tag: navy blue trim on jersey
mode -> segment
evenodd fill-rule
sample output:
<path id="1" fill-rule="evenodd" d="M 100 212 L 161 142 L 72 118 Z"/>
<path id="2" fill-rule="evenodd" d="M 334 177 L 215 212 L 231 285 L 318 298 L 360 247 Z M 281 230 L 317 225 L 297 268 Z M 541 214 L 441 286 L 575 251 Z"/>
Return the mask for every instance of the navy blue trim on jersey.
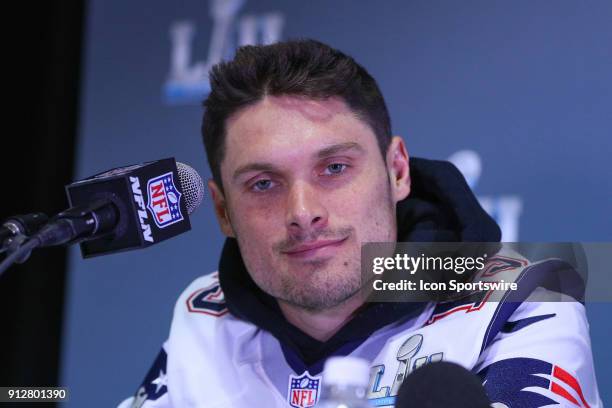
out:
<path id="1" fill-rule="evenodd" d="M 167 355 L 163 347 L 158 354 L 152 366 L 149 370 L 144 380 L 136 394 L 136 399 L 156 400 L 167 393 L 166 377 L 167 371 L 166 364 L 167 366 Z"/>
<path id="2" fill-rule="evenodd" d="M 569 296 L 578 301 L 583 300 L 585 285 L 583 279 L 569 263 L 556 259 L 553 259 L 530 265 L 524 269 L 516 280 L 518 286 L 517 290 L 506 292 L 499 304 L 487 328 L 480 351 L 482 353 L 504 326 L 515 311 L 537 288 L 541 287 L 560 294 Z"/>
<path id="3" fill-rule="evenodd" d="M 510 333 L 518 331 L 530 325 L 556 316 L 556 313 L 534 316 L 522 319 L 515 321 L 509 321 L 504 324 L 501 330 L 502 333 Z"/>
<path id="4" fill-rule="evenodd" d="M 493 317 L 488 326 L 484 337 L 480 352 L 480 355 L 484 351 L 497 335 L 510 317 L 516 310 L 521 304 L 521 302 L 500 302 L 495 312 Z"/>
<path id="5" fill-rule="evenodd" d="M 515 281 L 518 285 L 517 291 L 507 291 L 500 302 L 486 330 L 480 352 L 480 355 L 497 335 L 510 317 L 535 288 L 536 287 L 528 287 L 524 284 L 523 279 L 527 274 L 531 267 L 526 267 Z M 519 292 L 520 297 L 517 298 L 516 293 Z M 508 300 L 512 297 L 513 301 Z"/>

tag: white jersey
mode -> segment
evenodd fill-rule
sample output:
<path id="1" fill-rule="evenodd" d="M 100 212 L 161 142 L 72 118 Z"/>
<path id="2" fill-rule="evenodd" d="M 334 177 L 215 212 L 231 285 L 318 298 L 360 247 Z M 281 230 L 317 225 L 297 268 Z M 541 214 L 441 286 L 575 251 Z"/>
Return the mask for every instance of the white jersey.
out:
<path id="1" fill-rule="evenodd" d="M 475 302 L 457 301 L 426 305 L 418 316 L 388 325 L 372 333 L 367 339 L 344 355 L 358 356 L 371 362 L 371 368 L 368 398 L 371 406 L 392 407 L 403 378 L 422 365 L 441 360 L 458 363 L 481 377 L 486 391 L 494 407 L 538 407 L 555 406 L 602 407 L 596 384 L 584 305 L 578 302 L 531 302 L 527 299 L 522 302 Z M 321 367 L 307 368 L 271 334 L 248 322 L 237 319 L 226 309 L 217 273 L 195 279 L 183 293 L 176 304 L 169 337 L 135 397 L 123 402 L 119 408 L 137 407 L 150 408 L 293 407 L 297 408 L 314 407 L 321 396 Z M 524 258 L 517 258 L 500 269 L 499 278 L 510 281 L 521 279 L 529 273 L 539 273 L 538 264 L 528 264 Z M 533 292 L 541 296 L 544 289 L 535 287 Z"/>

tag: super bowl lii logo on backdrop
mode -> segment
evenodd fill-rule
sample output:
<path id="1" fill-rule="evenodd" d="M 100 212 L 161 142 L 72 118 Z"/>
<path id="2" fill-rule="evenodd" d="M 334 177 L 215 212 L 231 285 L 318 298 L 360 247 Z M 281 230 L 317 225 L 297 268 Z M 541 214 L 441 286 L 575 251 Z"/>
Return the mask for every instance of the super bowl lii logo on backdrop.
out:
<path id="1" fill-rule="evenodd" d="M 502 241 L 507 242 L 519 242 L 519 222 L 523 207 L 523 201 L 518 195 L 504 195 L 502 196 L 478 196 L 479 201 L 485 211 L 494 218 L 499 225 L 502 232 Z M 480 156 L 474 150 L 461 150 L 451 155 L 448 160 L 454 164 L 462 173 L 471 189 L 474 190 L 480 178 L 482 171 L 482 164 Z"/>
<path id="2" fill-rule="evenodd" d="M 270 44 L 280 40 L 285 18 L 281 13 L 272 11 L 264 14 L 247 14 L 241 15 L 240 11 L 246 0 L 209 0 L 208 5 L 212 28 L 207 50 L 208 54 L 206 60 L 200 61 L 192 61 L 196 28 L 194 23 L 190 21 L 178 21 L 173 23 L 170 28 L 171 56 L 169 73 L 163 89 L 163 96 L 165 101 L 170 104 L 199 104 L 206 96 L 209 91 L 208 72 L 212 66 L 224 59 L 231 58 L 236 48 L 243 45 Z M 196 49 L 207 49 L 204 45 L 197 44 Z"/>

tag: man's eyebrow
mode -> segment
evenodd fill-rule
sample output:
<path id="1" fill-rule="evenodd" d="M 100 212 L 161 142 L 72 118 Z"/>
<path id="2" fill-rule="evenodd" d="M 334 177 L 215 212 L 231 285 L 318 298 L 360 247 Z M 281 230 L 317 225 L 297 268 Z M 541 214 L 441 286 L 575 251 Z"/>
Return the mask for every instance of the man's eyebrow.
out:
<path id="1" fill-rule="evenodd" d="M 316 158 L 325 158 L 335 154 L 349 150 L 356 150 L 363 153 L 365 150 L 361 145 L 355 142 L 347 142 L 333 145 L 324 148 L 315 153 Z M 273 172 L 279 172 L 279 169 L 273 164 L 265 162 L 256 162 L 244 165 L 240 167 L 233 173 L 232 180 L 235 181 L 241 176 L 246 173 L 254 171 Z"/>
<path id="2" fill-rule="evenodd" d="M 335 154 L 349 150 L 356 150 L 360 152 L 365 152 L 364 148 L 358 143 L 354 142 L 347 142 L 333 145 L 320 150 L 316 153 L 316 157 L 320 158 L 324 158 Z"/>
<path id="3" fill-rule="evenodd" d="M 277 167 L 269 163 L 262 162 L 258 163 L 253 163 L 247 164 L 238 168 L 234 173 L 231 180 L 235 181 L 242 175 L 249 172 L 255 171 L 274 172 L 278 171 Z"/>

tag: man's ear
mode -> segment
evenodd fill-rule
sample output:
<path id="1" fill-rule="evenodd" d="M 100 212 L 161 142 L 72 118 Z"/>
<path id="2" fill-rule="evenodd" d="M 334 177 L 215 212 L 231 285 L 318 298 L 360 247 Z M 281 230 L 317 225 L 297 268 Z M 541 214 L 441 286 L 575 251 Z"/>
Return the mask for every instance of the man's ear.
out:
<path id="1" fill-rule="evenodd" d="M 411 190 L 411 185 L 409 163 L 409 158 L 403 138 L 394 135 L 387 151 L 386 160 L 387 172 L 390 178 L 391 194 L 393 199 L 396 203 L 406 198 L 409 194 Z"/>
<path id="2" fill-rule="evenodd" d="M 235 238 L 235 236 L 230 220 L 226 201 L 223 193 L 219 187 L 214 180 L 210 179 L 208 182 L 208 186 L 214 205 L 215 213 L 220 226 L 221 230 L 223 234 L 229 237 Z"/>

